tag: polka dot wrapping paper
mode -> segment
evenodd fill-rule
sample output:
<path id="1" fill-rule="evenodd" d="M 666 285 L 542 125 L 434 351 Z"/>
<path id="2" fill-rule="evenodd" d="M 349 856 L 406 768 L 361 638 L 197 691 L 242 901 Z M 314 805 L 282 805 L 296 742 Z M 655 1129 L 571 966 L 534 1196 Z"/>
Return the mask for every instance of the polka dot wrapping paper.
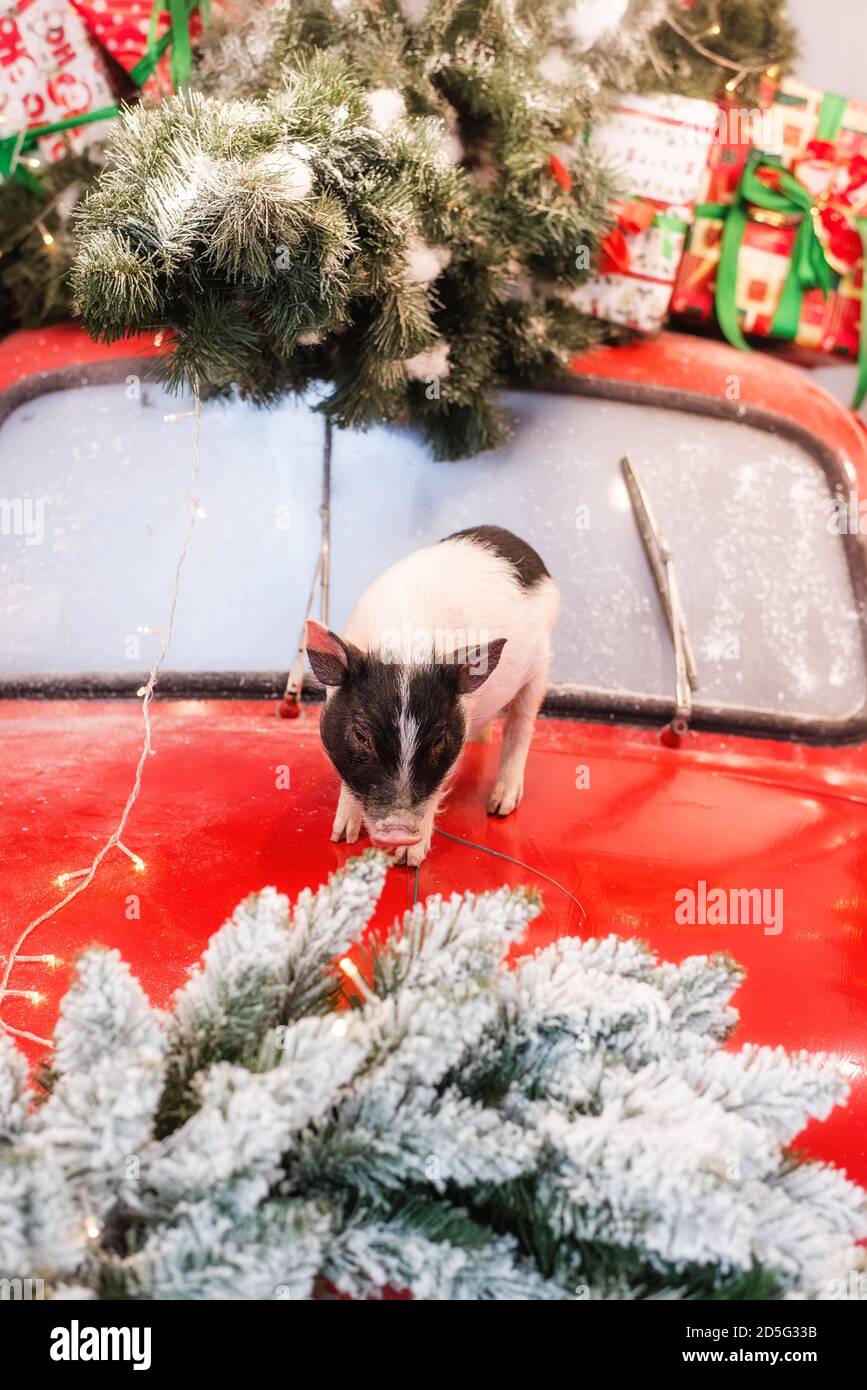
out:
<path id="1" fill-rule="evenodd" d="M 71 0 L 91 34 L 110 56 L 128 73 L 132 73 L 147 53 L 153 4 L 150 0 Z M 172 90 L 169 55 L 166 51 L 154 72 L 143 85 L 143 90 L 150 96 L 164 96 Z M 166 34 L 170 26 L 168 11 L 157 2 L 157 20 L 154 38 L 156 42 Z M 199 16 L 193 12 L 190 22 L 190 34 L 195 37 L 201 32 Z"/>

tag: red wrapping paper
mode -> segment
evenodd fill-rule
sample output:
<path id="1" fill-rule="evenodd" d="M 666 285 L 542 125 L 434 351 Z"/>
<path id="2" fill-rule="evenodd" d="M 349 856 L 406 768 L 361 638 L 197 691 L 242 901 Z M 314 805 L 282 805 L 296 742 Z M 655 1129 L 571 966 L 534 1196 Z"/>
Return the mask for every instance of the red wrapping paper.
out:
<path id="1" fill-rule="evenodd" d="M 788 341 L 798 357 L 834 356 L 856 359 L 861 341 L 864 273 L 863 249 L 854 218 L 867 215 L 867 103 L 839 102 L 843 114 L 830 124 L 831 138 L 824 138 L 832 99 L 819 89 L 788 79 L 776 85 L 767 84 L 763 93 L 766 111 L 753 121 L 753 131 L 734 103 L 723 103 L 722 138 L 712 150 L 695 221 L 672 298 L 672 314 L 686 326 L 706 325 L 715 322 L 716 275 L 725 220 L 718 216 L 702 216 L 701 204 L 732 204 L 749 155 L 757 148 L 780 160 L 815 198 L 817 230 L 827 259 L 839 278 L 827 298 L 818 289 L 804 292 L 795 339 Z M 790 266 L 798 223 L 754 209 L 742 243 L 737 278 L 736 301 L 745 334 L 772 338 L 774 319 Z"/>
<path id="2" fill-rule="evenodd" d="M 0 136 L 4 137 L 109 106 L 115 101 L 104 60 L 68 0 L 17 0 L 11 5 L 0 0 Z M 51 162 L 72 148 L 78 150 L 104 134 L 104 123 L 69 130 L 40 140 L 35 152 L 40 159 Z M 35 157 L 32 148 L 27 157 Z"/>

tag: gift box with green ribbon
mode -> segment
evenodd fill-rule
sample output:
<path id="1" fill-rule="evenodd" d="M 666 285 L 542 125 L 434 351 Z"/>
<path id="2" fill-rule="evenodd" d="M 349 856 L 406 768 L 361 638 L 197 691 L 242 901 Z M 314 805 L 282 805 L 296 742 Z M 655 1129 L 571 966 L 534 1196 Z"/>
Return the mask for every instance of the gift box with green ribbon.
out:
<path id="1" fill-rule="evenodd" d="M 194 3 L 187 0 L 71 0 L 95 39 L 130 76 L 136 85 L 152 95 L 165 95 L 189 82 L 192 64 L 192 44 L 201 18 L 205 19 L 210 8 L 210 0 Z"/>
<path id="2" fill-rule="evenodd" d="M 80 151 L 87 141 L 83 128 L 105 118 L 107 108 L 115 99 L 103 57 L 89 36 L 78 14 L 66 0 L 14 0 L 13 4 L 0 2 L 0 181 L 13 176 L 33 187 L 38 187 L 37 170 L 63 156 L 66 150 Z"/>
<path id="3" fill-rule="evenodd" d="M 210 0 L 169 0 L 165 7 L 142 0 L 120 0 L 116 10 L 113 0 L 102 0 L 102 8 L 72 0 L 58 8 L 56 0 L 17 0 L 7 15 L 15 23 L 15 43 L 40 46 L 27 56 L 27 68 L 39 90 L 21 97 L 16 108 L 7 102 L 0 125 L 0 182 L 11 179 L 40 192 L 39 167 L 46 160 L 86 146 L 90 132 L 116 116 L 119 106 L 91 37 L 83 26 L 89 15 L 112 26 L 101 30 L 107 51 L 127 69 L 134 84 L 143 89 L 167 66 L 168 78 L 161 79 L 170 91 L 188 83 L 192 69 L 191 26 L 210 12 Z M 73 61 L 87 65 L 88 81 L 71 80 Z M 11 29 L 0 30 L 0 43 L 12 43 Z M 0 93 L 2 97 L 3 71 L 0 66 Z"/>
<path id="4" fill-rule="evenodd" d="M 692 233 L 679 273 L 671 308 L 686 324 L 716 322 L 731 344 L 746 350 L 764 337 L 788 344 L 801 357 L 835 356 L 858 362 L 859 372 L 854 404 L 857 409 L 867 395 L 867 317 L 863 312 L 864 263 L 867 252 L 867 107 L 788 81 L 775 91 L 761 126 L 766 148 L 749 150 L 730 191 L 723 188 L 721 201 L 699 203 Z"/>

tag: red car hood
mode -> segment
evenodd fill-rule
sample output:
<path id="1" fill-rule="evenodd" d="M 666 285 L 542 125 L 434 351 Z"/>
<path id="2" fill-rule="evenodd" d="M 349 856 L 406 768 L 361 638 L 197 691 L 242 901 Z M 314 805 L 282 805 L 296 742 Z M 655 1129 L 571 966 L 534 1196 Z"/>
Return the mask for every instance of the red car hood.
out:
<path id="1" fill-rule="evenodd" d="M 693 734 L 679 750 L 662 747 L 655 731 L 547 719 L 538 721 L 522 807 L 505 821 L 491 820 L 483 810 L 500 743 L 470 746 L 438 825 L 460 841 L 438 835 L 418 878 L 420 895 L 524 882 L 540 888 L 546 906 L 527 943 L 537 947 L 564 933 L 639 935 L 668 960 L 725 948 L 748 969 L 736 1001 L 742 1016 L 733 1046 L 745 1040 L 838 1053 L 854 1084 L 851 1105 L 806 1133 L 805 1146 L 867 1181 L 867 892 L 867 781 L 853 752 Z M 156 1003 L 165 1003 L 214 930 L 243 895 L 270 882 L 290 893 L 319 882 L 357 848 L 329 843 L 337 780 L 320 747 L 315 707 L 293 722 L 277 720 L 271 704 L 249 701 L 166 701 L 155 706 L 155 748 L 124 841 L 148 863 L 139 875 L 123 854 L 112 854 L 89 890 L 34 933 L 28 954 L 54 952 L 66 963 L 54 973 L 41 966 L 16 966 L 15 988 L 37 988 L 49 997 L 39 1010 L 25 1000 L 8 1000 L 3 1016 L 12 1024 L 47 1035 L 75 953 L 94 940 L 119 947 Z M 127 795 L 142 734 L 137 702 L 15 702 L 0 703 L 4 774 L 0 795 L 1 953 L 27 923 L 57 899 L 56 875 L 85 867 L 114 826 Z M 712 909 L 714 891 L 760 890 L 774 918 L 736 922 Z M 414 874 L 394 869 L 377 920 L 389 920 L 413 899 Z M 125 905 L 133 892 L 141 897 L 140 918 L 128 921 Z"/>

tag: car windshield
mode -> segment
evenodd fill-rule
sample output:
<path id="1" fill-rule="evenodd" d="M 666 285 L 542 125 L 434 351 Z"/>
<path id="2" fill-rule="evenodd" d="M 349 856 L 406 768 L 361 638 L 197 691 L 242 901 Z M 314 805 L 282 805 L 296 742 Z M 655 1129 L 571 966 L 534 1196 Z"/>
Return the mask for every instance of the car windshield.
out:
<path id="1" fill-rule="evenodd" d="M 432 460 L 423 441 L 400 427 L 334 433 L 331 462 L 331 625 L 340 628 L 358 595 L 383 568 L 411 550 L 471 524 L 507 526 L 535 545 L 562 589 L 563 601 L 551 676 L 554 689 L 596 702 L 674 700 L 674 662 L 671 637 L 619 465 L 627 447 L 676 562 L 682 605 L 701 680 L 694 707 L 716 710 L 737 728 L 741 711 L 822 723 L 852 719 L 867 697 L 861 623 L 845 541 L 833 521 L 831 484 L 818 457 L 803 443 L 756 426 L 736 411 L 724 419 L 651 404 L 553 392 L 514 392 L 504 398 L 516 426 L 507 446 L 472 460 L 448 464 Z M 139 631 L 164 619 L 189 476 L 192 427 L 190 405 L 129 373 L 117 383 L 51 390 L 12 409 L 0 429 L 3 517 L 0 577 L 3 591 L 0 674 L 6 682 L 53 676 L 67 684 L 94 672 L 123 676 L 147 668 L 157 636 Z M 294 400 L 269 411 L 214 403 L 203 408 L 200 494 L 205 523 L 196 530 L 185 573 L 167 672 L 280 672 L 292 662 L 318 553 L 325 428 L 311 401 Z"/>

